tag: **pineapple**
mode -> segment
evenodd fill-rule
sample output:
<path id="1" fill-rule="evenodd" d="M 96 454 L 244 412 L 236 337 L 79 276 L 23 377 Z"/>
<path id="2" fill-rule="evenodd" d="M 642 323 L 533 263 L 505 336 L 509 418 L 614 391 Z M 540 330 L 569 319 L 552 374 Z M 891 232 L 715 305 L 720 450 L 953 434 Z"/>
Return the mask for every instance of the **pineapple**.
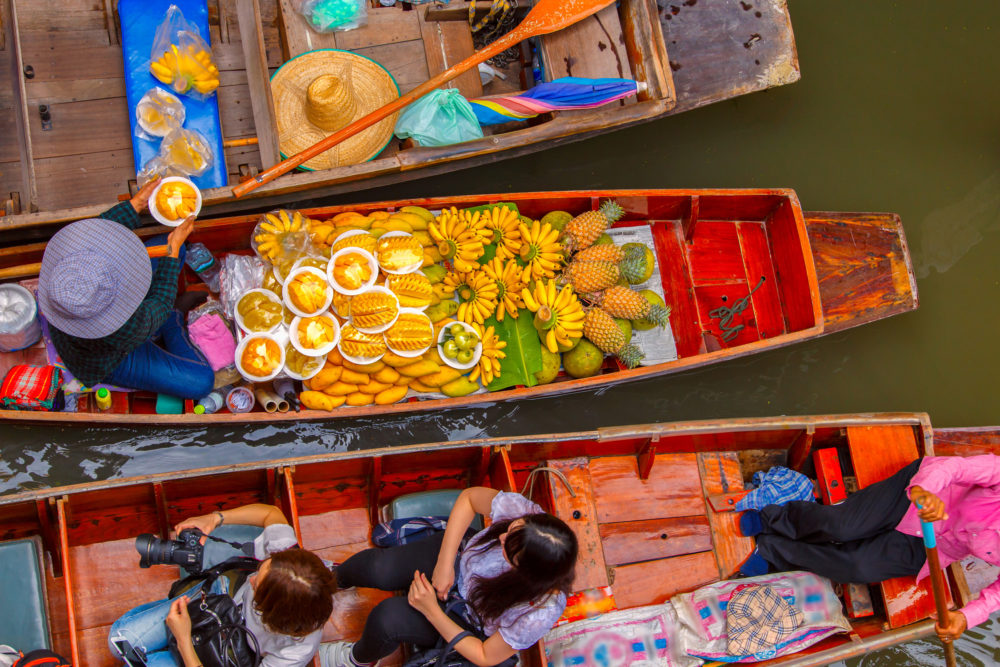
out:
<path id="1" fill-rule="evenodd" d="M 606 200 L 597 211 L 587 212 L 577 216 L 567 223 L 563 231 L 563 242 L 568 251 L 577 252 L 589 248 L 606 229 L 624 215 L 622 207 L 612 200 Z"/>
<path id="2" fill-rule="evenodd" d="M 617 264 L 621 262 L 624 257 L 624 252 L 622 247 L 614 244 L 602 244 L 598 245 L 593 245 L 573 255 L 573 262 L 592 261 L 605 261 Z"/>
<path id="3" fill-rule="evenodd" d="M 625 335 L 612 316 L 600 308 L 593 308 L 587 312 L 584 320 L 583 329 L 584 336 L 604 352 L 614 354 L 629 368 L 633 368 L 638 365 L 644 356 L 640 349 L 626 340 Z"/>
<path id="4" fill-rule="evenodd" d="M 572 283 L 574 291 L 580 294 L 598 292 L 618 283 L 621 277 L 621 273 L 617 264 L 609 261 L 587 260 L 589 261 L 573 261 L 563 273 L 563 280 Z"/>
<path id="5" fill-rule="evenodd" d="M 670 308 L 651 304 L 639 293 L 627 287 L 616 285 L 607 289 L 594 300 L 610 315 L 631 320 L 646 319 L 662 327 L 666 325 L 670 314 Z"/>
<path id="6" fill-rule="evenodd" d="M 573 262 L 596 261 L 612 262 L 618 266 L 621 277 L 631 284 L 643 283 L 648 279 L 652 272 L 651 260 L 652 254 L 646 245 L 639 243 L 631 243 L 624 246 L 609 244 L 594 245 L 573 255 Z"/>

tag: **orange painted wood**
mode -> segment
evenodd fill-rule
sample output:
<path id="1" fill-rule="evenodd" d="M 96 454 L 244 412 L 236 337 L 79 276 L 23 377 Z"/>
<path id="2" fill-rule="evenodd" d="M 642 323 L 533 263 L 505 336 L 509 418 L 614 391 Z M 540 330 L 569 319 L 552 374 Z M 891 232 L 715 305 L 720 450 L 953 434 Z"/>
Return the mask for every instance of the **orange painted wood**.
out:
<path id="1" fill-rule="evenodd" d="M 678 356 L 683 359 L 699 354 L 702 350 L 701 327 L 689 271 L 687 256 L 684 249 L 684 240 L 680 224 L 673 222 L 655 222 L 653 226 L 654 243 L 666 302 L 671 308 L 670 324 L 676 341 Z"/>
<path id="2" fill-rule="evenodd" d="M 817 274 L 803 216 L 795 196 L 780 201 L 767 218 L 765 227 L 775 269 L 780 275 L 778 287 L 784 309 L 788 332 L 823 326 L 823 314 L 820 302 Z"/>
<path id="3" fill-rule="evenodd" d="M 711 551 L 615 567 L 615 577 L 612 586 L 617 606 L 621 609 L 663 603 L 676 593 L 691 591 L 703 585 L 719 580 L 717 564 Z"/>
<path id="4" fill-rule="evenodd" d="M 301 544 L 305 549 L 318 550 L 347 545 L 368 544 L 371 528 L 367 510 L 363 508 L 355 508 L 328 512 L 321 514 L 300 516 L 299 521 L 301 532 Z"/>
<path id="5" fill-rule="evenodd" d="M 57 498 L 56 504 L 62 565 L 64 590 L 67 615 L 67 628 L 69 636 L 70 649 L 70 659 L 73 664 L 80 664 L 80 655 L 78 643 L 76 615 L 74 604 L 75 592 L 73 586 L 71 570 L 72 563 L 70 559 L 68 538 L 66 500 L 65 498 Z"/>
<path id="6" fill-rule="evenodd" d="M 711 530 L 708 518 L 704 516 L 692 516 L 650 520 L 601 524 L 599 528 L 606 562 L 612 565 L 621 565 L 711 550 L 712 546 Z"/>
<path id="7" fill-rule="evenodd" d="M 754 312 L 751 304 L 741 312 L 734 314 L 726 326 L 731 330 L 742 324 L 743 326 L 730 340 L 724 340 L 725 332 L 720 326 L 724 316 L 718 313 L 713 318 L 712 313 L 721 308 L 732 309 L 750 293 L 746 282 L 741 281 L 724 284 L 715 284 L 696 286 L 695 291 L 703 332 L 714 337 L 720 347 L 725 348 L 736 347 L 755 342 L 759 339 L 754 316 Z"/>
<path id="8" fill-rule="evenodd" d="M 491 487 L 501 491 L 519 491 L 514 480 L 514 476 L 508 451 L 505 447 L 498 447 L 494 449 L 493 457 L 489 467 L 488 481 Z"/>
<path id="9" fill-rule="evenodd" d="M 609 584 L 606 564 L 598 526 L 597 511 L 594 502 L 594 490 L 587 458 L 547 461 L 547 466 L 560 470 L 564 474 L 575 493 L 575 497 L 571 497 L 565 486 L 553 475 L 546 474 L 548 493 L 551 499 L 552 513 L 565 521 L 576 534 L 579 545 L 579 555 L 573 587 L 576 591 L 605 586 Z"/>
<path id="10" fill-rule="evenodd" d="M 742 535 L 739 525 L 740 513 L 728 511 L 724 512 L 716 512 L 709 506 L 707 510 L 718 568 L 721 578 L 727 578 L 733 575 L 754 549 L 754 540 Z M 738 455 L 734 452 L 720 452 L 698 454 L 703 490 L 706 497 L 743 490 L 743 480 Z"/>
<path id="11" fill-rule="evenodd" d="M 913 426 L 854 426 L 847 428 L 848 444 L 859 488 L 864 488 L 890 476 L 918 458 L 918 448 Z M 915 577 L 898 577 L 880 583 L 890 627 L 896 628 L 928 617 L 936 608 L 929 577 L 918 583 Z"/>
<path id="12" fill-rule="evenodd" d="M 750 491 L 741 491 L 739 492 L 727 493 L 712 495 L 708 495 L 707 500 L 710 508 L 716 512 L 731 512 L 735 511 L 735 505 Z"/>
<path id="13" fill-rule="evenodd" d="M 705 510 L 696 454 L 661 454 L 656 457 L 649 478 L 644 481 L 640 481 L 635 457 L 606 457 L 590 460 L 590 472 L 599 523 L 606 523 L 686 516 L 703 515 Z"/>
<path id="14" fill-rule="evenodd" d="M 756 327 L 760 338 L 769 338 L 786 332 L 782 306 L 777 286 L 777 281 L 763 224 L 752 222 L 736 223 L 744 265 L 747 284 L 750 289 L 755 288 L 763 277 L 764 283 L 752 293 L 751 299 Z"/>

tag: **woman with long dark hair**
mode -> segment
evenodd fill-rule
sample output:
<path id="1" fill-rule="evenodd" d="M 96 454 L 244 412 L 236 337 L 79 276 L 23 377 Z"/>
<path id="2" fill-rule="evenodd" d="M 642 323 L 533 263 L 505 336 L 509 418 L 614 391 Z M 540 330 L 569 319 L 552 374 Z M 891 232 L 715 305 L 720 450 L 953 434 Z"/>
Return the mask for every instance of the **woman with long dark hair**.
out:
<path id="1" fill-rule="evenodd" d="M 479 667 L 493 667 L 534 644 L 550 630 L 565 608 L 567 594 L 571 591 L 578 550 L 576 537 L 566 524 L 520 494 L 500 492 L 480 486 L 463 490 L 451 511 L 445 532 L 413 543 L 385 549 L 368 549 L 352 556 L 336 569 L 339 588 L 358 586 L 391 590 L 410 589 L 407 597 L 388 598 L 376 606 L 367 619 L 361 639 L 354 644 L 343 642 L 323 646 L 324 664 L 334 667 L 366 667 L 393 652 L 402 641 L 429 648 L 442 639 L 448 643 L 465 630 L 475 630 L 487 639 L 468 636 L 454 646 L 461 655 Z M 491 516 L 491 526 L 466 540 L 466 533 L 477 513 Z M 469 612 L 458 618 L 445 612 L 444 601 L 458 597 L 465 601 Z"/>

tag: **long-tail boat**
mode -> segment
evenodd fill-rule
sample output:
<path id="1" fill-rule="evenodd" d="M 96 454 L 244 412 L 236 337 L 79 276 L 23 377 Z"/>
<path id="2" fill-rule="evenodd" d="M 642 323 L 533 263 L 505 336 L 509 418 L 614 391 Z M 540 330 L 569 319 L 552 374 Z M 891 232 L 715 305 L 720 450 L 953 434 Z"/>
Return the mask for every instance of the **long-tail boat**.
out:
<path id="1" fill-rule="evenodd" d="M 151 532 L 167 538 L 173 525 L 185 517 L 259 501 L 280 506 L 298 533 L 301 545 L 337 562 L 370 545 L 370 531 L 388 503 L 408 494 L 481 485 L 507 491 L 524 489 L 531 471 L 542 465 L 562 472 L 576 496 L 553 474 L 543 470 L 533 484 L 535 500 L 571 525 L 581 542 L 575 589 L 610 586 L 618 609 L 663 603 L 677 594 L 732 577 L 754 548 L 753 539 L 741 536 L 733 505 L 754 473 L 780 464 L 816 475 L 822 496 L 829 501 L 846 488 L 863 488 L 886 477 L 918 457 L 932 454 L 958 456 L 1000 451 L 998 431 L 932 430 L 927 414 L 894 413 L 717 420 L 605 428 L 589 431 L 446 442 L 335 453 L 93 482 L 0 497 L 0 560 L 7 571 L 23 572 L 24 593 L 14 601 L 6 595 L 0 607 L 14 604 L 24 622 L 50 638 L 53 647 L 81 666 L 115 665 L 106 645 L 109 624 L 131 607 L 163 596 L 179 572 L 165 565 L 140 570 L 133 544 L 137 534 Z M 933 634 L 933 601 L 928 579 L 918 585 L 912 576 L 869 586 L 842 583 L 851 631 L 832 635 L 802 652 L 763 663 L 798 666 L 823 665 Z M 360 589 L 340 593 L 334 614 L 324 631 L 324 641 L 358 638 L 367 611 L 389 593 Z M 973 597 L 959 566 L 948 569 L 952 598 L 961 606 Z M 541 644 L 521 653 L 526 666 L 545 665 Z"/>
<path id="2" fill-rule="evenodd" d="M 338 408 L 331 412 L 318 411 L 193 414 L 154 414 L 155 395 L 115 392 L 113 409 L 99 412 L 85 397 L 76 412 L 22 412 L 0 409 L 0 420 L 78 423 L 185 424 L 351 417 L 443 409 L 581 391 L 676 372 L 773 349 L 915 309 L 919 299 L 900 218 L 895 214 L 803 212 L 794 191 L 785 189 L 744 190 L 600 190 L 464 196 L 302 209 L 303 214 L 321 221 L 348 210 L 364 213 L 413 205 L 434 209 L 476 206 L 499 202 L 514 202 L 523 215 L 536 219 L 557 208 L 575 215 L 598 208 L 601 201 L 613 197 L 626 211 L 618 226 L 650 225 L 666 303 L 671 307 L 670 326 L 676 345 L 677 359 L 629 370 L 608 359 L 600 374 L 578 380 L 563 374 L 549 384 L 473 394 L 459 398 L 412 398 L 396 404 Z M 204 242 L 214 253 L 249 252 L 250 235 L 259 215 L 200 220 L 189 240 Z M 0 249 L 0 279 L 28 279 L 37 273 L 44 243 Z M 46 351 L 40 346 L 0 356 L 0 372 L 16 363 L 44 361 Z M 724 330 L 718 308 L 737 309 L 738 301 L 746 301 Z M 145 238 L 163 230 L 157 228 L 140 228 L 139 235 Z M 734 338 L 730 331 L 739 324 L 745 325 Z M 187 279 L 198 279 L 188 270 Z"/>
<path id="3" fill-rule="evenodd" d="M 350 50 L 383 64 L 404 93 L 474 53 L 468 1 L 441 5 L 369 2 L 367 27 L 324 35 L 311 30 L 289 0 L 208 0 L 207 20 L 213 57 L 221 71 L 218 101 L 226 182 L 203 192 L 206 214 L 219 215 L 383 186 L 519 156 L 798 80 L 799 65 L 786 2 L 656 4 L 656 0 L 624 0 L 573 27 L 541 38 L 537 47 L 546 80 L 566 76 L 631 78 L 644 84 L 637 97 L 593 109 L 546 113 L 529 122 L 487 127 L 484 138 L 439 148 L 393 141 L 372 161 L 324 170 L 288 174 L 240 199 L 234 199 L 229 188 L 281 160 L 268 76 L 283 63 L 307 51 L 323 48 Z M 132 159 L 131 109 L 126 97 L 122 25 L 117 2 L 1 0 L 0 15 L 0 226 L 5 242 L 50 236 L 59 224 L 99 214 L 101 204 L 135 189 L 136 169 Z M 453 83 L 466 98 L 511 94 L 532 87 L 535 79 L 531 47 L 523 42 L 520 54 L 508 58 L 498 77 L 484 85 L 475 69 Z M 480 21 L 490 6 L 480 2 L 474 20 Z M 515 11 L 517 21 L 531 3 L 522 1 Z"/>

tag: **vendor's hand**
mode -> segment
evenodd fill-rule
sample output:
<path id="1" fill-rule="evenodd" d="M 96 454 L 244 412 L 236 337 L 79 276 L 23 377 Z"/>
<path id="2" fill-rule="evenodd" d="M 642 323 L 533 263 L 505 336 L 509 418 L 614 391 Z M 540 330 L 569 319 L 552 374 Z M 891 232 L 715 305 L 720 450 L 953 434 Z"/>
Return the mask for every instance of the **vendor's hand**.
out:
<path id="1" fill-rule="evenodd" d="M 162 179 L 161 177 L 156 177 L 148 182 L 141 188 L 138 191 L 135 196 L 130 199 L 131 204 L 137 213 L 140 213 L 147 208 L 149 198 Z"/>
<path id="2" fill-rule="evenodd" d="M 414 578 L 408 593 L 408 601 L 411 607 L 416 609 L 426 616 L 436 610 L 440 609 L 436 593 L 430 582 L 424 574 L 419 571 L 415 571 Z"/>
<path id="3" fill-rule="evenodd" d="M 221 519 L 218 513 L 213 512 L 209 514 L 192 517 L 184 520 L 175 525 L 175 531 L 179 534 L 183 529 L 196 528 L 206 535 L 210 533 L 221 524 Z M 204 544 L 206 540 L 203 537 L 201 541 Z"/>
<path id="4" fill-rule="evenodd" d="M 439 600 L 445 601 L 449 591 L 454 584 L 455 576 L 454 568 L 453 564 L 438 562 L 432 574 L 431 582 Z"/>
<path id="5" fill-rule="evenodd" d="M 910 498 L 913 503 L 919 507 L 918 515 L 924 522 L 933 522 L 943 520 L 948 518 L 944 503 L 938 496 L 916 485 L 910 488 Z"/>
<path id="6" fill-rule="evenodd" d="M 195 216 L 188 217 L 168 235 L 167 241 L 168 253 L 169 257 L 177 258 L 181 248 L 194 227 Z"/>
<path id="7" fill-rule="evenodd" d="M 964 614 L 960 611 L 949 611 L 945 625 L 938 621 L 938 617 L 936 613 L 931 612 L 931 618 L 936 621 L 935 630 L 941 641 L 945 643 L 951 642 L 958 639 L 964 632 L 967 628 L 967 620 Z"/>
<path id="8" fill-rule="evenodd" d="M 182 596 L 174 601 L 171 605 L 165 622 L 170 631 L 179 643 L 190 640 L 191 632 L 191 619 L 189 615 L 187 606 L 189 601 L 188 596 Z"/>

